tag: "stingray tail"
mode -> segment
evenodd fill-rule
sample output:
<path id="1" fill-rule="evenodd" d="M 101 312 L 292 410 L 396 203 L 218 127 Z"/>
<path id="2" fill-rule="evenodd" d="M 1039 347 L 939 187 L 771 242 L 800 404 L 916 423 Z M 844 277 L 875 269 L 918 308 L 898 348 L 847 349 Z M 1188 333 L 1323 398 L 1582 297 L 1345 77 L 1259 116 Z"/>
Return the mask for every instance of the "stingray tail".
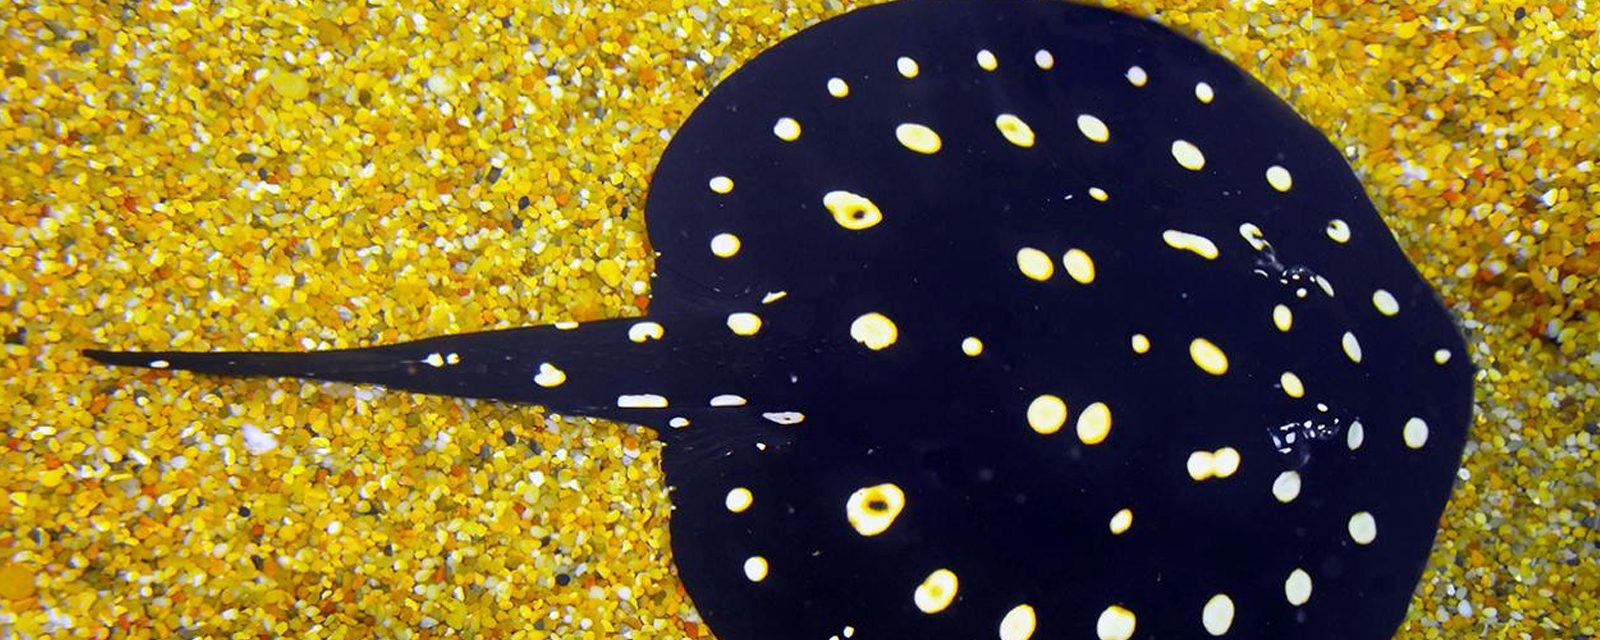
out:
<path id="1" fill-rule="evenodd" d="M 406 366 L 401 359 L 378 348 L 300 353 L 260 352 L 111 351 L 95 349 L 84 349 L 82 355 L 104 365 L 190 371 L 198 373 L 237 377 L 294 377 L 355 382 L 366 382 L 368 377 L 394 372 Z"/>

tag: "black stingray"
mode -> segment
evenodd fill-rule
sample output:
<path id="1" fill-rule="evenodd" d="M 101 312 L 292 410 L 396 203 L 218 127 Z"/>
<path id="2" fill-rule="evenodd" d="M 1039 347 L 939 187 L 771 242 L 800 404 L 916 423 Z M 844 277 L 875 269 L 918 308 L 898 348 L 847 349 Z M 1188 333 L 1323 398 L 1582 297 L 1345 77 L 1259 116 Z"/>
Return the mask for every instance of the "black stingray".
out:
<path id="1" fill-rule="evenodd" d="M 558 411 L 637 423 L 659 430 L 674 504 L 672 538 L 679 574 L 707 623 L 721 639 L 1198 637 L 1378 639 L 1394 633 L 1420 576 L 1462 453 L 1470 414 L 1472 367 L 1453 319 L 1401 251 L 1338 150 L 1271 93 L 1226 60 L 1150 21 L 1057 1 L 908 0 L 851 12 L 798 34 L 757 57 L 708 96 L 670 144 L 650 184 L 647 223 L 658 257 L 649 317 L 487 332 L 372 348 L 310 353 L 85 352 L 100 362 L 242 376 L 288 376 L 374 384 L 416 392 L 542 404 Z"/>

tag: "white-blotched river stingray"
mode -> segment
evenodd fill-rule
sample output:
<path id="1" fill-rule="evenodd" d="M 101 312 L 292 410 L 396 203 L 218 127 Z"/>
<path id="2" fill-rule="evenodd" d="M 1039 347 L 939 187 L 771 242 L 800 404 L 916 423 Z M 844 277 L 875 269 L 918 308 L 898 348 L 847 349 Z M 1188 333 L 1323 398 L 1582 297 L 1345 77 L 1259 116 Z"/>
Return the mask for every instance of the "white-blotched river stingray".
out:
<path id="1" fill-rule="evenodd" d="M 674 136 L 651 180 L 645 216 L 657 257 L 648 317 L 492 331 L 360 349 L 302 353 L 85 352 L 104 363 L 242 376 L 286 376 L 541 405 L 560 412 L 641 424 L 659 433 L 673 505 L 670 537 L 679 575 L 706 622 L 722 640 L 1169 638 L 1211 637 L 1381 640 L 1398 628 L 1425 563 L 1462 454 L 1471 410 L 1473 368 L 1454 320 L 1402 252 L 1339 150 L 1264 87 L 1225 59 L 1151 21 L 1053 0 L 907 0 L 850 12 L 786 39 L 721 82 Z"/>

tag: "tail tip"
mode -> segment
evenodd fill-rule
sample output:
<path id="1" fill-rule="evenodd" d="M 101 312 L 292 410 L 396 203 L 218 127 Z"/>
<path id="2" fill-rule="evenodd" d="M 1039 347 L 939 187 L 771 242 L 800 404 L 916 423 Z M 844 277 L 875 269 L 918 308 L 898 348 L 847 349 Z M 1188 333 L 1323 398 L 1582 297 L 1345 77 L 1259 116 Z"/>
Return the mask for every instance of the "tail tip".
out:
<path id="1" fill-rule="evenodd" d="M 84 349 L 80 351 L 81 355 L 100 364 L 115 366 L 134 366 L 152 368 L 167 368 L 171 364 L 156 354 L 133 352 L 121 352 L 98 349 Z"/>

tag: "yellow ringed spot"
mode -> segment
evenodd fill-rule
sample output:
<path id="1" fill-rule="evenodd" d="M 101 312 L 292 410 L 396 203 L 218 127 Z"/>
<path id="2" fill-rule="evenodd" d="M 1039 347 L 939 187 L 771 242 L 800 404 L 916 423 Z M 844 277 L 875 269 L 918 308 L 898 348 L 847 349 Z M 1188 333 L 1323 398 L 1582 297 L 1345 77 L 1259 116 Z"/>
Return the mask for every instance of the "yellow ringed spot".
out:
<path id="1" fill-rule="evenodd" d="M 905 496 L 901 488 L 891 482 L 858 489 L 848 498 L 846 505 L 847 519 L 851 526 L 858 534 L 868 537 L 879 535 L 888 529 L 893 523 L 905 506 Z"/>
<path id="2" fill-rule="evenodd" d="M 727 407 L 744 406 L 748 401 L 742 396 L 731 394 L 721 394 L 710 399 L 708 404 L 712 407 Z"/>
<path id="3" fill-rule="evenodd" d="M 1130 83 L 1136 87 L 1144 87 L 1148 80 L 1148 74 L 1141 66 L 1133 66 L 1126 71 L 1125 76 Z"/>
<path id="4" fill-rule="evenodd" d="M 1213 101 L 1215 96 L 1213 88 L 1207 82 L 1200 82 L 1196 84 L 1194 91 L 1196 97 L 1202 104 L 1209 104 Z"/>
<path id="5" fill-rule="evenodd" d="M 1260 251 L 1266 248 L 1268 244 L 1264 239 L 1264 235 L 1261 229 L 1257 225 L 1247 222 L 1240 225 L 1239 230 L 1240 235 L 1251 245 L 1253 249 Z"/>
<path id="6" fill-rule="evenodd" d="M 1357 338 L 1353 333 L 1346 331 L 1341 338 L 1341 342 L 1343 350 L 1347 357 L 1354 363 L 1360 363 L 1362 360 L 1362 348 Z"/>
<path id="7" fill-rule="evenodd" d="M 1091 257 L 1084 251 L 1074 248 L 1066 252 L 1063 257 L 1063 264 L 1069 276 L 1081 284 L 1091 284 L 1095 277 L 1095 266 Z"/>
<path id="8" fill-rule="evenodd" d="M 1368 512 L 1363 511 L 1352 515 L 1348 522 L 1348 532 L 1352 540 L 1361 545 L 1367 545 L 1374 541 L 1377 533 L 1375 518 Z"/>
<path id="9" fill-rule="evenodd" d="M 1439 349 L 1434 352 L 1433 357 L 1436 364 L 1443 365 L 1447 363 L 1451 358 L 1451 352 L 1446 349 Z"/>
<path id="10" fill-rule="evenodd" d="M 1421 418 L 1411 417 L 1405 424 L 1403 428 L 1403 439 L 1407 447 L 1413 449 L 1419 449 L 1425 446 L 1429 433 L 1428 425 Z"/>
<path id="11" fill-rule="evenodd" d="M 953 601 L 958 591 L 959 583 L 956 574 L 947 569 L 938 569 L 929 574 L 914 591 L 913 599 L 918 609 L 927 614 L 939 613 L 948 607 Z"/>
<path id="12" fill-rule="evenodd" d="M 708 186 L 714 192 L 720 194 L 725 194 L 729 193 L 733 190 L 734 184 L 731 178 L 719 175 L 710 179 Z"/>
<path id="13" fill-rule="evenodd" d="M 760 556 L 751 556 L 743 563 L 743 571 L 748 580 L 752 582 L 760 582 L 766 578 L 769 570 L 768 563 L 766 559 Z"/>
<path id="14" fill-rule="evenodd" d="M 961 346 L 962 352 L 969 357 L 976 357 L 982 354 L 984 348 L 984 344 L 980 338 L 969 336 L 962 341 Z"/>
<path id="15" fill-rule="evenodd" d="M 668 405 L 668 400 L 663 396 L 655 394 L 627 394 L 623 395 L 619 395 L 616 401 L 617 408 L 666 408 Z"/>
<path id="16" fill-rule="evenodd" d="M 1130 509 L 1124 508 L 1115 513 L 1109 522 L 1109 529 L 1112 534 L 1117 535 L 1121 535 L 1130 529 L 1133 522 L 1133 513 Z"/>
<path id="17" fill-rule="evenodd" d="M 1214 464 L 1213 471 L 1216 478 L 1228 478 L 1238 470 L 1241 460 L 1240 452 L 1231 447 L 1224 447 L 1213 452 L 1213 460 Z"/>
<path id="18" fill-rule="evenodd" d="M 1208 238 L 1195 234 L 1170 229 L 1163 232 L 1163 239 L 1166 244 L 1175 249 L 1190 251 L 1208 260 L 1216 259 L 1219 254 L 1217 246 Z"/>
<path id="19" fill-rule="evenodd" d="M 1101 202 L 1107 201 L 1109 196 L 1107 192 L 1097 187 L 1091 187 L 1088 191 L 1089 195 L 1094 199 Z"/>
<path id="20" fill-rule="evenodd" d="M 1186 461 L 1186 470 L 1194 481 L 1204 481 L 1214 476 L 1216 463 L 1214 454 L 1208 451 L 1198 450 L 1191 453 Z"/>
<path id="21" fill-rule="evenodd" d="M 1189 350 L 1192 360 L 1204 371 L 1213 375 L 1224 375 L 1228 370 L 1229 364 L 1226 354 L 1215 344 L 1204 338 L 1196 338 L 1190 342 Z"/>
<path id="22" fill-rule="evenodd" d="M 1076 118 L 1076 123 L 1081 133 L 1087 138 L 1094 142 L 1103 143 L 1107 142 L 1109 138 L 1109 130 L 1106 124 L 1101 120 L 1093 115 L 1085 114 L 1081 114 Z"/>
<path id="23" fill-rule="evenodd" d="M 773 129 L 773 134 L 780 139 L 786 141 L 793 141 L 799 139 L 801 132 L 801 128 L 799 123 L 795 119 L 788 117 L 784 117 L 775 122 Z"/>
<path id="24" fill-rule="evenodd" d="M 1227 594 L 1218 594 L 1210 598 L 1204 606 L 1202 612 L 1202 626 L 1211 636 L 1221 636 L 1227 633 L 1231 627 L 1235 614 L 1234 603 Z"/>
<path id="25" fill-rule="evenodd" d="M 726 323 L 730 330 L 737 335 L 744 336 L 749 336 L 754 335 L 760 330 L 762 323 L 760 317 L 753 313 L 745 312 L 736 312 L 727 316 Z"/>
<path id="26" fill-rule="evenodd" d="M 1390 317 L 1397 315 L 1400 309 L 1397 299 L 1389 292 L 1383 289 L 1376 289 L 1372 295 L 1372 302 L 1374 306 L 1382 315 Z"/>
<path id="27" fill-rule="evenodd" d="M 933 154 L 940 150 L 942 144 L 938 134 L 926 126 L 914 123 L 904 123 L 897 126 L 895 133 L 899 142 L 908 149 L 922 154 Z"/>
<path id="28" fill-rule="evenodd" d="M 1076 421 L 1076 431 L 1080 441 L 1087 445 L 1096 445 L 1104 441 L 1108 435 L 1112 424 L 1112 417 L 1107 405 L 1101 402 L 1096 402 L 1086 407 Z"/>
<path id="29" fill-rule="evenodd" d="M 1042 49 L 1035 52 L 1034 59 L 1036 66 L 1043 70 L 1048 70 L 1053 68 L 1055 62 L 1053 54 L 1050 51 Z"/>
<path id="30" fill-rule="evenodd" d="M 1134 352 L 1138 354 L 1143 354 L 1148 352 L 1151 347 L 1151 343 L 1148 337 L 1143 334 L 1134 334 L 1131 339 L 1131 346 Z"/>
<path id="31" fill-rule="evenodd" d="M 881 211 L 869 198 L 848 191 L 834 190 L 824 195 L 823 204 L 840 226 L 853 231 L 858 231 L 870 228 L 880 223 L 883 218 Z"/>
<path id="32" fill-rule="evenodd" d="M 566 374 L 562 370 L 547 362 L 540 363 L 538 372 L 534 378 L 535 383 L 542 387 L 550 388 L 558 386 L 564 383 L 567 379 Z"/>
<path id="33" fill-rule="evenodd" d="M 1292 176 L 1288 170 L 1278 165 L 1273 165 L 1266 170 L 1266 178 L 1270 186 L 1274 189 L 1280 192 L 1288 192 L 1292 186 Z"/>
<path id="34" fill-rule="evenodd" d="M 717 256 L 723 258 L 729 258 L 737 254 L 741 247 L 741 241 L 736 235 L 729 233 L 719 233 L 711 239 L 710 246 L 712 253 Z"/>
<path id="35" fill-rule="evenodd" d="M 905 78 L 913 78 L 917 76 L 919 72 L 919 65 L 913 58 L 901 56 L 897 59 L 896 64 L 897 71 Z"/>
<path id="36" fill-rule="evenodd" d="M 1279 502 L 1287 504 L 1297 498 L 1300 492 L 1302 480 L 1297 471 L 1289 470 L 1279 474 L 1272 486 L 1272 493 Z"/>
<path id="37" fill-rule="evenodd" d="M 841 78 L 835 77 L 828 80 L 826 86 L 830 95 L 836 98 L 843 98 L 848 96 L 849 92 L 849 87 L 847 82 Z"/>
<path id="38" fill-rule="evenodd" d="M 1286 394 L 1293 398 L 1302 398 L 1305 393 L 1303 382 L 1295 373 L 1286 371 L 1280 375 L 1280 386 Z"/>
<path id="39" fill-rule="evenodd" d="M 1337 243 L 1342 244 L 1348 242 L 1351 236 L 1351 232 L 1347 223 L 1341 219 L 1333 219 L 1328 222 L 1326 229 L 1326 233 L 1330 239 Z"/>
<path id="40" fill-rule="evenodd" d="M 1272 319 L 1275 327 L 1281 332 L 1288 332 L 1292 327 L 1293 319 L 1293 315 L 1290 309 L 1286 305 L 1278 304 L 1273 309 Z"/>
<path id="41" fill-rule="evenodd" d="M 1017 146 L 1026 148 L 1032 147 L 1035 141 L 1035 134 L 1028 124 L 1013 114 L 1000 114 L 995 121 L 996 127 L 1008 141 Z"/>
<path id="42" fill-rule="evenodd" d="M 1016 260 L 1019 269 L 1026 277 L 1038 281 L 1045 281 L 1052 277 L 1054 268 L 1052 259 L 1041 250 L 1030 247 L 1025 247 L 1017 251 Z"/>
<path id="43" fill-rule="evenodd" d="M 898 340 L 898 329 L 894 322 L 882 314 L 875 312 L 871 312 L 860 316 L 851 323 L 850 333 L 851 337 L 875 352 L 892 346 Z"/>
<path id="44" fill-rule="evenodd" d="M 1200 149 L 1193 144 L 1185 140 L 1180 139 L 1174 141 L 1171 146 L 1172 155 L 1179 165 L 1192 171 L 1198 171 L 1204 168 L 1205 159 Z"/>
<path id="45" fill-rule="evenodd" d="M 1037 397 L 1029 404 L 1026 414 L 1030 427 L 1039 434 L 1046 435 L 1056 433 L 1064 424 L 1068 415 L 1067 407 L 1062 399 L 1054 395 L 1046 394 Z"/>
<path id="46" fill-rule="evenodd" d="M 994 71 L 997 67 L 997 60 L 994 54 L 990 51 L 985 49 L 978 52 L 976 56 L 976 61 L 981 68 L 987 71 Z"/>
<path id="47" fill-rule="evenodd" d="M 636 343 L 643 343 L 650 340 L 660 340 L 664 335 L 664 328 L 658 323 L 651 321 L 643 321 L 630 326 L 628 333 L 629 340 Z"/>
<path id="48" fill-rule="evenodd" d="M 1364 441 L 1364 427 L 1360 421 L 1354 421 L 1348 429 L 1346 440 L 1347 448 L 1353 451 L 1359 449 Z"/>
<path id="49" fill-rule="evenodd" d="M 432 353 L 422 360 L 423 362 L 435 368 L 443 367 L 445 364 L 445 360 L 441 354 L 437 353 Z"/>
<path id="50" fill-rule="evenodd" d="M 763 304 L 770 304 L 782 299 L 787 296 L 787 291 L 778 291 L 776 292 L 770 292 L 765 294 L 761 302 Z"/>
<path id="51" fill-rule="evenodd" d="M 762 417 L 774 423 L 782 425 L 791 425 L 798 424 L 804 421 L 805 417 L 802 412 L 787 411 L 785 412 L 766 412 L 762 413 Z"/>
<path id="52" fill-rule="evenodd" d="M 1308 601 L 1312 591 L 1312 580 L 1308 573 L 1301 569 L 1296 567 L 1285 580 L 1284 589 L 1286 600 L 1293 606 L 1302 606 Z"/>
<path id="53" fill-rule="evenodd" d="M 1136 616 L 1132 611 L 1117 605 L 1112 605 L 1104 610 L 1097 620 L 1096 629 L 1099 640 L 1130 640 L 1136 628 Z"/>
<path id="54" fill-rule="evenodd" d="M 727 510 L 733 513 L 741 513 L 748 509 L 753 503 L 753 494 L 747 489 L 740 486 L 729 491 L 725 497 L 725 506 Z"/>
<path id="55" fill-rule="evenodd" d="M 669 424 L 672 428 L 679 429 L 688 427 L 691 423 L 690 419 L 679 416 L 678 417 L 674 417 L 669 420 Z"/>
<path id="56" fill-rule="evenodd" d="M 155 369 L 165 369 L 169 367 L 171 362 L 161 359 L 149 361 L 148 366 Z"/>
<path id="57" fill-rule="evenodd" d="M 552 325 L 558 330 L 572 330 L 577 329 L 580 325 L 580 323 L 575 321 L 558 321 Z"/>
<path id="58" fill-rule="evenodd" d="M 1000 640 L 1027 640 L 1032 637 L 1036 626 L 1036 617 L 1034 609 L 1030 605 L 1022 604 L 1011 609 L 1003 618 L 999 626 L 998 632 Z"/>

